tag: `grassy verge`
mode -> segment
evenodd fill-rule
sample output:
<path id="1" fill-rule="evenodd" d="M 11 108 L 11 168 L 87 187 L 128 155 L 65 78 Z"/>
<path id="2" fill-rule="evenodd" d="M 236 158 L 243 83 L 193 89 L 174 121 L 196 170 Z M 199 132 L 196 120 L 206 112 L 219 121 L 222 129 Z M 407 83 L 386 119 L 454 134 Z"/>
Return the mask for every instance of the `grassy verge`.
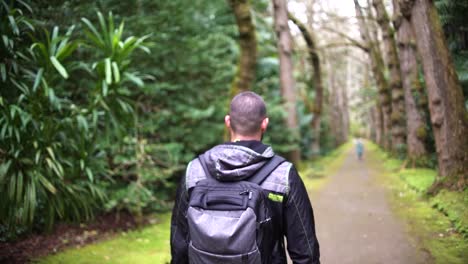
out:
<path id="1" fill-rule="evenodd" d="M 352 143 L 350 142 L 341 146 L 327 155 L 316 160 L 312 162 L 303 162 L 298 166 L 298 170 L 300 175 L 303 180 L 305 185 L 309 191 L 313 193 L 317 193 L 327 182 L 332 174 L 339 168 L 343 161 L 346 156 L 347 151 L 352 147 Z"/>
<path id="2" fill-rule="evenodd" d="M 452 264 L 468 263 L 468 237 L 467 233 L 468 213 L 468 190 L 461 192 L 442 191 L 433 197 L 426 196 L 426 190 L 430 187 L 436 176 L 436 171 L 427 169 L 401 169 L 402 162 L 391 158 L 377 147 L 369 143 L 366 147 L 373 164 L 382 172 L 380 178 L 390 191 L 389 195 L 392 207 L 395 211 L 407 224 L 409 232 L 418 239 L 418 244 L 424 249 L 430 252 L 433 257 L 435 263 Z"/>
<path id="3" fill-rule="evenodd" d="M 50 255 L 35 262 L 46 264 L 45 263 L 103 263 L 169 263 L 170 259 L 170 249 L 169 245 L 170 227 L 170 214 L 166 213 L 157 216 L 158 223 L 142 229 L 129 232 L 122 232 L 112 239 L 98 243 L 87 245 L 81 248 L 72 248 L 59 253 L 55 255 Z"/>

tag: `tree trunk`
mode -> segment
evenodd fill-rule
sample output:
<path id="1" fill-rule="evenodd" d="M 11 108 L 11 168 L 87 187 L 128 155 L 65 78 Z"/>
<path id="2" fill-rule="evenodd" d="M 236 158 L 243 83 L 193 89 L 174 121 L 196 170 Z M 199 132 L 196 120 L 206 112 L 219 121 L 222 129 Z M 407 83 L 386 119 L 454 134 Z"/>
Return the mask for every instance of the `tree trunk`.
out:
<path id="1" fill-rule="evenodd" d="M 377 40 L 370 33 L 369 25 L 366 22 L 362 11 L 358 1 L 354 0 L 356 14 L 360 27 L 361 36 L 368 47 L 372 70 L 378 89 L 379 95 L 377 107 L 380 107 L 379 113 L 382 113 L 382 126 L 381 141 L 377 143 L 388 151 L 391 147 L 391 124 L 390 120 L 391 114 L 391 99 L 389 86 L 384 76 L 385 66 Z"/>
<path id="2" fill-rule="evenodd" d="M 403 81 L 403 86 L 405 93 L 406 122 L 407 130 L 407 157 L 411 165 L 420 162 L 426 162 L 428 158 L 428 152 L 426 148 L 425 143 L 427 136 L 425 109 L 420 108 L 421 102 L 425 101 L 425 95 L 423 92 L 423 87 L 418 75 L 418 67 L 416 55 L 416 48 L 414 42 L 414 34 L 409 20 L 410 16 L 410 11 L 403 14 L 400 8 L 399 0 L 393 0 L 394 12 L 396 14 L 395 25 L 397 29 L 397 34 L 398 44 L 400 49 L 399 56 Z M 413 94 L 416 94 L 420 101 L 418 105 Z"/>
<path id="3" fill-rule="evenodd" d="M 289 12 L 289 18 L 297 25 L 300 30 L 307 45 L 308 49 L 309 56 L 308 58 L 313 69 L 313 81 L 312 85 L 315 89 L 315 99 L 314 104 L 307 104 L 312 107 L 308 110 L 313 113 L 313 117 L 311 121 L 312 139 L 311 145 L 312 155 L 317 157 L 320 153 L 320 131 L 321 119 L 323 100 L 323 93 L 322 74 L 321 67 L 320 58 L 318 54 L 316 42 L 314 34 L 301 22 L 291 14 Z"/>
<path id="4" fill-rule="evenodd" d="M 402 86 L 400 66 L 394 32 L 393 28 L 391 27 L 390 20 L 382 0 L 373 0 L 373 5 L 376 11 L 377 21 L 382 31 L 382 34 L 385 51 L 387 58 L 387 64 L 390 74 L 390 89 L 392 102 L 391 109 L 391 123 L 392 151 L 395 153 L 401 152 L 404 148 L 406 141 L 405 104 L 405 94 Z"/>
<path id="5" fill-rule="evenodd" d="M 437 186 L 445 186 L 461 190 L 468 185 L 468 116 L 464 104 L 464 99 L 462 91 L 444 35 L 434 3 L 428 0 L 415 0 L 411 10 L 411 21 L 416 39 L 417 48 L 421 55 L 429 100 L 429 107 L 436 145 L 438 160 L 439 177 Z"/>
<path id="6" fill-rule="evenodd" d="M 273 0 L 274 14 L 274 24 L 277 37 L 277 41 L 280 63 L 280 83 L 282 96 L 286 105 L 287 116 L 286 125 L 292 131 L 294 136 L 298 138 L 299 134 L 296 106 L 296 100 L 295 81 L 293 77 L 293 65 L 291 53 L 292 53 L 292 39 L 288 24 L 288 14 L 286 2 L 285 0 Z M 298 148 L 292 149 L 289 154 L 289 159 L 296 164 L 300 161 L 300 153 Z"/>
<path id="7" fill-rule="evenodd" d="M 250 5 L 248 0 L 228 0 L 229 3 L 234 13 L 238 28 L 239 36 L 240 56 L 236 75 L 231 88 L 231 97 L 242 91 L 250 90 L 253 81 L 255 77 L 255 72 L 257 52 L 257 47 L 254 22 L 251 13 Z"/>

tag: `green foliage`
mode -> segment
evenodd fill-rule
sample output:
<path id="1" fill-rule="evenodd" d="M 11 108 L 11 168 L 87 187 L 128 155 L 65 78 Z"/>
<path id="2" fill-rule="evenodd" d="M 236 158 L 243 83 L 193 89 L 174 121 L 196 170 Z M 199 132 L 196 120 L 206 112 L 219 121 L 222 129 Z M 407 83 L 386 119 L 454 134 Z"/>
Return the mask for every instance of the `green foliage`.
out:
<path id="1" fill-rule="evenodd" d="M 22 21 L 28 21 L 22 10 L 10 8 L 6 2 L 2 1 L 2 20 L 6 12 L 14 15 L 9 16 L 11 35 L 4 35 L 8 44 L 6 64 L 1 67 L 4 71 L 0 96 L 0 207 L 1 225 L 6 226 L 8 237 L 13 237 L 22 230 L 30 229 L 34 226 L 51 228 L 56 219 L 78 221 L 90 219 L 106 199 L 106 192 L 101 188 L 105 182 L 109 182 L 107 161 L 110 142 L 101 141 L 102 137 L 118 142 L 119 131 L 126 131 L 125 122 L 133 119 L 131 101 L 126 99 L 130 85 L 126 85 L 127 78 L 118 79 L 119 74 L 125 76 L 134 74 L 128 70 L 132 50 L 142 45 L 144 38 L 129 37 L 125 42 L 120 39 L 123 28 L 123 24 L 112 34 L 107 35 L 105 30 L 93 37 L 110 37 L 114 46 L 102 47 L 92 41 L 92 36 L 84 40 L 76 39 L 73 34 L 75 26 L 71 26 L 64 34 L 60 32 L 59 27 L 55 26 L 51 32 L 28 22 L 25 27 L 16 27 Z M 101 53 L 84 61 L 74 54 L 100 48 L 106 54 L 111 55 L 112 60 L 101 58 Z M 108 25 L 110 31 L 114 32 L 112 15 L 109 15 Z M 21 2 L 22 7 L 29 11 L 29 6 Z M 89 29 L 94 25 L 84 22 Z M 102 23 L 103 16 L 97 13 Z M 84 89 L 76 84 L 85 84 Z M 105 29 L 106 25 L 101 23 L 101 28 Z M 109 71 L 109 63 L 113 71 Z M 106 64 L 105 68 L 99 64 Z"/>

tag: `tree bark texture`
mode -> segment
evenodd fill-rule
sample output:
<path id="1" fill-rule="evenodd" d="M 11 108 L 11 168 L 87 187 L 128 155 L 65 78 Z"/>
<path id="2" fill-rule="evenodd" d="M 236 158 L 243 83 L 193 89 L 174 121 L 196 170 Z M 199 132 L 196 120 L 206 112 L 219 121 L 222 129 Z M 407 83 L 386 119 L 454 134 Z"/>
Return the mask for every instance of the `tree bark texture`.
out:
<path id="1" fill-rule="evenodd" d="M 368 47 L 372 71 L 378 88 L 379 96 L 377 106 L 382 114 L 382 130 L 380 134 L 381 136 L 381 141 L 376 142 L 386 150 L 391 150 L 391 124 L 390 120 L 391 114 L 391 102 L 390 91 L 388 83 L 384 76 L 385 66 L 381 52 L 377 41 L 376 36 L 371 35 L 371 28 L 366 22 L 363 12 L 357 0 L 354 0 L 356 14 L 359 23 L 361 36 Z"/>
<path id="2" fill-rule="evenodd" d="M 407 157 L 410 163 L 414 164 L 419 161 L 423 161 L 427 160 L 428 152 L 425 143 L 427 138 L 426 119 L 425 111 L 426 101 L 422 83 L 420 82 L 418 74 L 418 67 L 416 53 L 416 47 L 414 41 L 414 34 L 409 20 L 410 16 L 410 11 L 403 14 L 400 5 L 399 0 L 393 0 L 395 19 L 395 28 L 397 28 L 397 38 L 399 49 L 399 57 L 401 68 L 402 82 L 405 93 L 406 125 L 407 129 Z M 417 102 L 414 94 L 416 94 L 420 102 Z"/>
<path id="3" fill-rule="evenodd" d="M 286 123 L 288 128 L 294 133 L 296 137 L 299 137 L 299 132 L 296 108 L 296 94 L 295 81 L 293 75 L 292 48 L 292 38 L 288 24 L 288 14 L 287 5 L 285 0 L 272 0 L 274 9 L 274 23 L 277 40 L 277 46 L 279 54 L 280 64 L 280 83 L 282 96 L 286 105 L 287 117 Z M 292 162 L 297 163 L 300 159 L 300 155 L 299 148 L 293 150 L 289 153 L 289 157 Z"/>
<path id="4" fill-rule="evenodd" d="M 314 157 L 320 154 L 320 135 L 321 119 L 323 100 L 323 90 L 322 75 L 320 58 L 318 52 L 316 43 L 316 39 L 312 31 L 309 30 L 306 26 L 290 13 L 289 12 L 289 17 L 299 28 L 308 47 L 309 61 L 313 69 L 313 76 L 312 85 L 315 89 L 315 99 L 313 104 L 307 104 L 309 107 L 309 111 L 313 113 L 313 117 L 311 121 L 312 138 L 311 147 L 312 152 Z"/>
<path id="5" fill-rule="evenodd" d="M 229 3 L 234 13 L 238 29 L 239 35 L 240 56 L 236 75 L 231 88 L 231 97 L 242 91 L 250 90 L 253 81 L 255 77 L 256 68 L 257 50 L 256 32 L 251 11 L 250 5 L 248 0 L 228 0 Z"/>
<path id="6" fill-rule="evenodd" d="M 464 99 L 462 91 L 444 35 L 434 3 L 428 0 L 414 0 L 411 9 L 411 21 L 415 35 L 417 47 L 422 59 L 423 66 L 429 102 L 429 107 L 437 151 L 439 175 L 438 184 L 443 183 L 448 187 L 462 189 L 468 185 L 468 115 L 464 105 Z"/>
<path id="7" fill-rule="evenodd" d="M 390 80 L 389 84 L 390 88 L 392 105 L 391 106 L 391 129 L 392 139 L 391 143 L 393 152 L 396 153 L 402 150 L 406 142 L 405 102 L 405 94 L 402 86 L 400 66 L 397 47 L 395 39 L 394 30 L 391 26 L 391 23 L 389 17 L 382 0 L 373 0 L 373 6 L 376 11 L 377 21 L 381 29 L 385 51 L 387 58 L 387 66 L 390 73 Z"/>

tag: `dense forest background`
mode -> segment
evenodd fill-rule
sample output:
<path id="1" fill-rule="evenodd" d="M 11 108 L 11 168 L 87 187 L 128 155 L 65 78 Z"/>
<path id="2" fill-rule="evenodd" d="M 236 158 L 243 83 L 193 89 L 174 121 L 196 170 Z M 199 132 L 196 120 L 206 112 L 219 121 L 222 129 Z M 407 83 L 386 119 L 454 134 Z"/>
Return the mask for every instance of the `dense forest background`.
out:
<path id="1" fill-rule="evenodd" d="M 148 212 L 169 209 L 176 186 L 185 169 L 186 163 L 208 148 L 224 141 L 224 118 L 232 95 L 241 90 L 252 90 L 262 95 L 267 103 L 270 126 L 263 141 L 274 146 L 275 151 L 297 162 L 325 155 L 354 136 L 372 139 L 395 156 L 407 161 L 408 166 L 438 167 L 440 176 L 433 189 L 448 188 L 463 190 L 467 185 L 468 31 L 465 15 L 468 11 L 468 1 L 435 0 L 436 27 L 443 29 L 442 41 L 448 57 L 447 65 L 440 54 L 419 50 L 419 55 L 404 52 L 418 49 L 424 37 L 400 31 L 412 21 L 396 1 L 354 1 L 357 18 L 343 16 L 327 11 L 327 1 L 289 1 L 289 20 L 285 1 L 188 1 L 40 0 L 34 1 L 2 0 L 0 9 L 0 240 L 10 240 L 32 231 L 50 229 L 58 221 L 85 221 L 102 212 L 125 210 L 139 217 Z M 456 81 L 446 85 L 426 78 L 431 74 L 426 57 L 442 58 L 432 68 L 447 68 Z M 451 115 L 457 128 L 435 120 L 439 114 L 444 121 Z M 415 18 L 410 27 L 426 27 L 425 20 Z M 432 94 L 453 96 L 448 100 L 435 99 Z M 410 14 L 418 15 L 419 2 L 433 1 L 418 1 Z M 415 106 L 411 115 L 405 103 Z M 433 92 L 433 82 L 443 89 Z M 454 147 L 443 150 L 444 143 Z M 452 143 L 451 136 L 461 140 Z"/>

